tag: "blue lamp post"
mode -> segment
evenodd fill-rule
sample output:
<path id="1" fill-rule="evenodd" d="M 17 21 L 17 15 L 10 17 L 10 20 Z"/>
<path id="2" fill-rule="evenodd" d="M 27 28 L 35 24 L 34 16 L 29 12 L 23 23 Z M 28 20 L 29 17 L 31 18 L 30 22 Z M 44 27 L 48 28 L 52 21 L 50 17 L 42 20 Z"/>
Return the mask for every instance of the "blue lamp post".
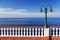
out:
<path id="1" fill-rule="evenodd" d="M 41 6 L 41 8 L 40 11 L 41 13 L 44 12 L 45 13 L 45 26 L 44 27 L 47 28 L 47 13 L 48 13 L 48 11 L 52 13 L 53 11 L 51 5 L 47 5 L 46 7 L 45 6 Z M 48 7 L 50 7 L 50 9 L 48 10 Z M 44 7 L 44 9 L 42 7 Z M 44 11 L 43 11 L 44 10 Z"/>

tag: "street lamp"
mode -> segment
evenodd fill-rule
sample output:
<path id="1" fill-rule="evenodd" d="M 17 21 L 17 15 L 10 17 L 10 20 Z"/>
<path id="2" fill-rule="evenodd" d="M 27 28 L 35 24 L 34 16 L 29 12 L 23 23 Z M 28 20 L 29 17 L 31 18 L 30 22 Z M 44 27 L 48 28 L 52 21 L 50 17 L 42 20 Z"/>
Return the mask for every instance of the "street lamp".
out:
<path id="1" fill-rule="evenodd" d="M 40 10 L 41 14 L 43 11 L 45 14 L 45 26 L 44 26 L 46 29 L 47 25 L 47 15 L 48 11 L 50 11 L 52 14 L 53 11 L 51 5 L 47 5 L 47 6 L 41 6 Z M 48 10 L 48 6 L 50 8 L 50 10 Z M 43 10 L 43 8 L 44 8 L 44 9 Z"/>

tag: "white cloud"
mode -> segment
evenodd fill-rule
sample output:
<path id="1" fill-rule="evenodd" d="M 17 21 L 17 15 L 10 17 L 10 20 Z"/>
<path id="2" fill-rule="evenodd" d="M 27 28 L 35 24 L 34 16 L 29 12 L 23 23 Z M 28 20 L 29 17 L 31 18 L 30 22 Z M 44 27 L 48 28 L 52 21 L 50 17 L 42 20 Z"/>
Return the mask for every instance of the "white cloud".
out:
<path id="1" fill-rule="evenodd" d="M 0 19 L 1 17 L 10 18 L 8 17 L 15 18 L 13 17 L 17 18 L 15 17 L 20 18 L 37 18 L 44 17 L 45 16 L 43 12 L 40 16 L 40 12 L 28 12 L 28 10 L 26 9 L 17 9 L 15 10 L 11 8 L 0 8 Z M 60 12 L 53 12 L 52 14 L 48 13 L 48 17 L 60 17 Z"/>
<path id="2" fill-rule="evenodd" d="M 25 9 L 19 9 L 17 10 L 16 11 L 24 12 L 28 10 Z"/>
<path id="3" fill-rule="evenodd" d="M 5 11 L 12 10 L 14 9 L 8 8 L 0 8 L 0 11 Z"/>
<path id="4" fill-rule="evenodd" d="M 28 11 L 25 9 L 17 9 L 5 8 L 0 8 L 0 14 L 17 14 L 22 13 Z"/>

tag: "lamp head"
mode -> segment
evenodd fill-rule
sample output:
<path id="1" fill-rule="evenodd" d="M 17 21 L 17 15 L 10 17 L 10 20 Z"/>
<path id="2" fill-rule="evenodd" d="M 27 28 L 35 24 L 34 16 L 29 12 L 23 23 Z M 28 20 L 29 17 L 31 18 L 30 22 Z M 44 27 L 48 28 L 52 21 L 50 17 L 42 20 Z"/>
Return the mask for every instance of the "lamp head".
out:
<path id="1" fill-rule="evenodd" d="M 50 10 L 51 14 L 53 12 L 52 8 L 51 6 Z"/>
<path id="2" fill-rule="evenodd" d="M 43 11 L 41 7 L 40 11 L 42 14 Z"/>

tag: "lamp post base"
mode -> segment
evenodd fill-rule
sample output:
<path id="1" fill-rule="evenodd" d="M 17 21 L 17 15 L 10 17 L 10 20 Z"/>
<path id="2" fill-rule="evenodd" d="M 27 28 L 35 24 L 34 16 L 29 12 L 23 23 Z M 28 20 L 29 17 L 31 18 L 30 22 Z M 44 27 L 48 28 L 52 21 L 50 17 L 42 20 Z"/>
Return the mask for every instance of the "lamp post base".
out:
<path id="1" fill-rule="evenodd" d="M 47 28 L 47 25 L 45 23 L 44 28 Z"/>

